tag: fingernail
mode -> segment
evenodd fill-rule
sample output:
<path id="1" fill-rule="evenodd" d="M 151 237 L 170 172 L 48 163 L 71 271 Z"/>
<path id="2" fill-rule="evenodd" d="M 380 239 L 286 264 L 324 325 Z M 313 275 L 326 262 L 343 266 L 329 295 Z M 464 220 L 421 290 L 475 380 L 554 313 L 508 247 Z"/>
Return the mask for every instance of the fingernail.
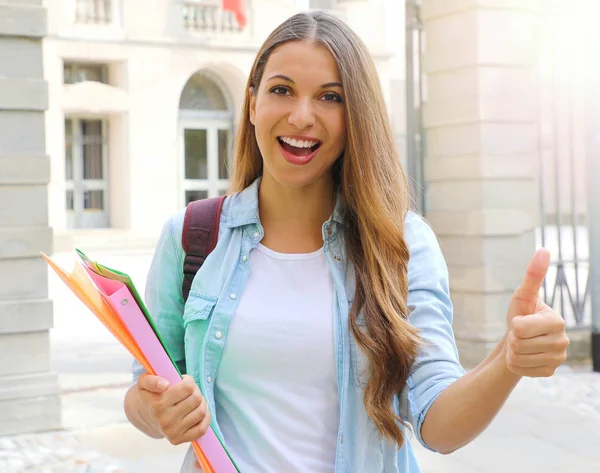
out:
<path id="1" fill-rule="evenodd" d="M 158 381 L 157 386 L 159 389 L 163 389 L 163 390 L 167 388 L 169 384 L 166 380 L 162 379 Z"/>

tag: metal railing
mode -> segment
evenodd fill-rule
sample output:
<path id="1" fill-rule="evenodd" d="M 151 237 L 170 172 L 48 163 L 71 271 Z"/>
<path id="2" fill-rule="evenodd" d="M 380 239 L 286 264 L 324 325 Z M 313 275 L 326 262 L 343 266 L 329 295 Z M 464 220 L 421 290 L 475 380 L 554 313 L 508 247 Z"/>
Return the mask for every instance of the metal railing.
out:
<path id="1" fill-rule="evenodd" d="M 75 19 L 76 23 L 91 24 L 109 24 L 112 20 L 112 0 L 75 0 Z"/>
<path id="2" fill-rule="evenodd" d="M 537 233 L 537 244 L 549 248 L 552 254 L 552 263 L 542 289 L 542 296 L 546 303 L 558 311 L 571 328 L 589 328 L 591 324 L 590 258 L 589 225 L 595 209 L 589 205 L 586 189 L 586 176 L 589 171 L 586 155 L 591 152 L 585 145 L 584 92 L 578 79 L 584 65 L 577 55 L 566 50 L 565 45 L 573 41 L 572 31 L 563 29 L 560 20 L 548 18 L 539 25 L 537 32 L 538 80 L 540 85 L 538 122 L 539 126 L 539 179 L 540 223 Z"/>
<path id="3" fill-rule="evenodd" d="M 242 29 L 236 20 L 235 15 L 231 12 L 222 10 L 221 1 L 209 0 L 184 0 L 182 3 L 182 20 L 185 28 L 190 31 L 204 33 L 234 33 L 241 32 Z"/>

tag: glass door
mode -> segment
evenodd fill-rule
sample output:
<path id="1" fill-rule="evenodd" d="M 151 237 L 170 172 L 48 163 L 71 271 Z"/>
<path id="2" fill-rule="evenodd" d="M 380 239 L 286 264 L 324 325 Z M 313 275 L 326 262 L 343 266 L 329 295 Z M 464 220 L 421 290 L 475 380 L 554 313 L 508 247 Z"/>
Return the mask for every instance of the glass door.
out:
<path id="1" fill-rule="evenodd" d="M 99 119 L 87 119 L 67 118 L 65 123 L 66 150 L 65 155 L 67 228 L 102 228 L 108 226 L 107 197 L 108 184 L 107 179 L 107 126 L 106 121 Z"/>
<path id="2" fill-rule="evenodd" d="M 231 122 L 223 120 L 190 119 L 181 121 L 181 147 L 183 154 L 184 177 L 183 181 L 184 199 L 184 206 L 193 201 L 224 194 L 229 186 L 231 146 Z"/>

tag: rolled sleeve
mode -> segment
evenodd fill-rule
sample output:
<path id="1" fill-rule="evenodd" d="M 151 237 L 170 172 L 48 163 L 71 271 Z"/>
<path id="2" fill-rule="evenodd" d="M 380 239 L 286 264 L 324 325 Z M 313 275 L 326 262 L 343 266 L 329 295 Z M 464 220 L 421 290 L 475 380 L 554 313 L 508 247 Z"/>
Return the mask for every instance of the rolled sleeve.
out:
<path id="1" fill-rule="evenodd" d="M 418 440 L 425 448 L 432 450 L 424 441 L 421 435 L 421 428 L 428 410 L 443 390 L 466 373 L 460 363 L 452 326 L 453 310 L 449 292 L 448 270 L 435 234 L 425 221 L 415 214 L 410 213 L 406 220 L 405 237 L 410 250 L 410 258 L 408 272 L 409 292 L 408 296 L 409 320 L 418 330 L 423 343 L 409 375 L 406 387 L 401 396 L 405 421 L 409 421 Z"/>
<path id="2" fill-rule="evenodd" d="M 184 341 L 184 331 L 183 318 L 184 302 L 182 294 L 183 268 L 183 249 L 177 243 L 174 220 L 182 220 L 176 216 L 169 220 L 164 226 L 151 263 L 147 278 L 145 292 L 145 303 L 152 318 L 170 354 L 182 374 L 186 373 Z M 138 361 L 134 359 L 132 367 L 133 382 L 135 383 L 141 374 L 145 373 L 145 370 Z"/>

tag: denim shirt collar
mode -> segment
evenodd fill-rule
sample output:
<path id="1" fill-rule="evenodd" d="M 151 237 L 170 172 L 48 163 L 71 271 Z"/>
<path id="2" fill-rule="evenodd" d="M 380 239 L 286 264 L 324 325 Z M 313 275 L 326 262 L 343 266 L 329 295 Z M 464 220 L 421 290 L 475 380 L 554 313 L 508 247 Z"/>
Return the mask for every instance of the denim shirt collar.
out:
<path id="1" fill-rule="evenodd" d="M 259 176 L 244 190 L 231 196 L 231 201 L 229 214 L 227 224 L 230 229 L 253 224 L 260 225 L 258 191 L 262 177 Z M 341 192 L 338 189 L 334 210 L 330 220 L 344 225 L 343 213 L 344 207 L 342 200 Z"/>

